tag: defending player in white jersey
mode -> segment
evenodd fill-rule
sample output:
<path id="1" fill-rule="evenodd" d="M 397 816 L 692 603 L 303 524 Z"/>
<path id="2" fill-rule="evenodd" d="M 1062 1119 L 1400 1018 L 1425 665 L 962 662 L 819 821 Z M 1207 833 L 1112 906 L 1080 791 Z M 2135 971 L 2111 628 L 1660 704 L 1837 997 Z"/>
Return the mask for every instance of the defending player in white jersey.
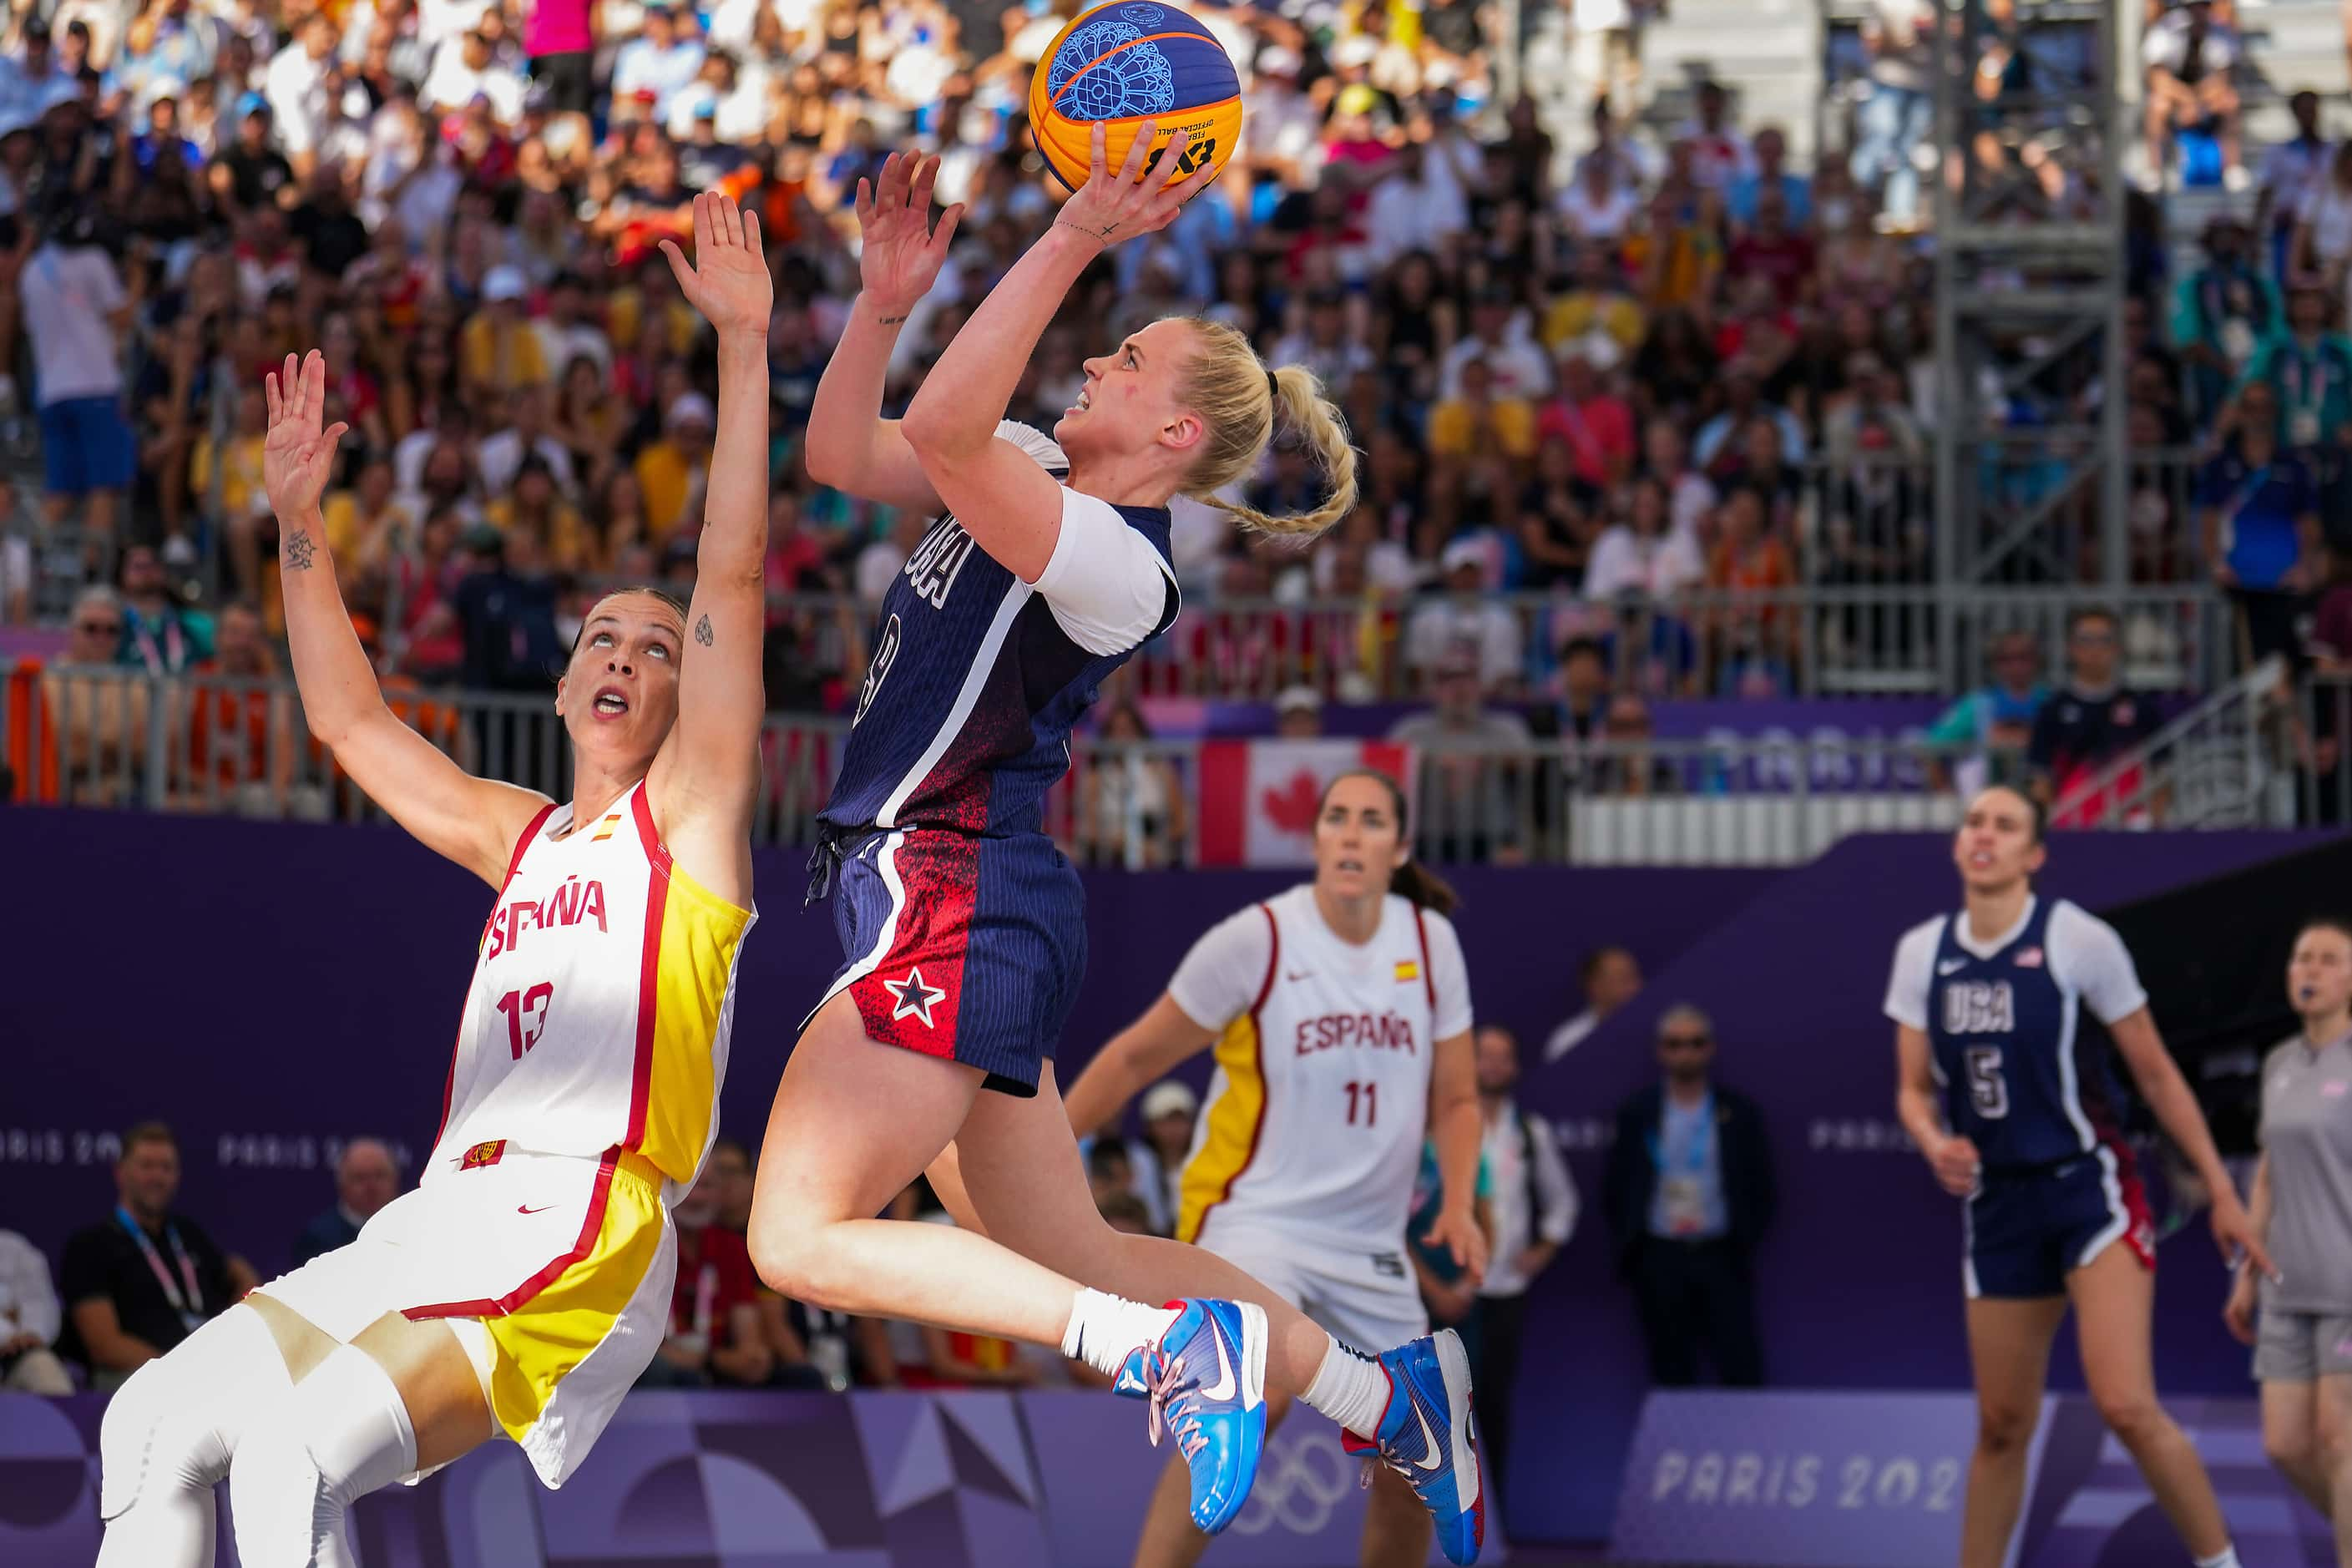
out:
<path id="1" fill-rule="evenodd" d="M 572 742 L 573 797 L 566 803 L 465 773 L 386 708 L 336 586 L 318 505 L 343 426 L 320 430 L 327 376 L 320 354 L 270 379 L 265 484 L 278 521 L 284 600 L 297 679 L 310 726 L 365 792 L 423 842 L 500 889 L 483 933 L 446 1092 L 443 1126 L 419 1187 L 377 1213 L 356 1240 L 268 1285 L 131 1378 L 107 1410 L 101 1437 L 102 1568 L 194 1568 L 214 1559 L 214 1484 L 227 1476 L 238 1553 L 247 1568 L 350 1568 L 344 1512 L 363 1493 L 449 1462 L 500 1432 L 518 1442 L 550 1488 L 573 1472 L 663 1337 L 676 1261 L 668 1209 L 690 1185 L 710 1145 L 732 1017 L 736 958 L 753 917 L 749 837 L 761 719 L 769 280 L 755 221 L 721 195 L 697 199 L 695 265 L 664 241 L 685 293 L 717 330 L 719 389 L 717 435 L 691 605 L 642 589 L 608 595 L 592 610 L 554 699 Z"/>
<path id="2" fill-rule="evenodd" d="M 1370 771 L 1345 774 L 1327 787 L 1317 816 L 1315 880 L 1232 915 L 1197 941 L 1152 1008 L 1108 1045 L 1073 1084 L 1066 1102 L 1074 1127 L 1087 1132 L 1110 1122 L 1142 1088 L 1214 1042 L 1215 1072 L 1181 1182 L 1176 1234 L 1236 1264 L 1343 1341 L 1363 1347 L 1404 1343 L 1428 1331 L 1405 1232 L 1425 1137 L 1434 1131 L 1446 1205 L 1425 1243 L 1447 1247 L 1474 1276 L 1483 1272 L 1486 1243 L 1472 1210 L 1481 1136 L 1470 990 L 1461 944 L 1448 919 L 1453 891 L 1408 857 L 1405 802 L 1394 781 Z M 1367 1565 L 1423 1564 L 1431 1542 L 1429 1516 L 1396 1473 L 1380 1467 L 1366 1516 L 1361 1561 Z M 1159 1486 L 1137 1550 L 1137 1568 L 1190 1565 L 1210 1542 L 1188 1521 L 1183 1468 L 1171 1465 Z M 1281 1420 L 1288 1402 L 1269 1391 L 1268 1427 Z"/>

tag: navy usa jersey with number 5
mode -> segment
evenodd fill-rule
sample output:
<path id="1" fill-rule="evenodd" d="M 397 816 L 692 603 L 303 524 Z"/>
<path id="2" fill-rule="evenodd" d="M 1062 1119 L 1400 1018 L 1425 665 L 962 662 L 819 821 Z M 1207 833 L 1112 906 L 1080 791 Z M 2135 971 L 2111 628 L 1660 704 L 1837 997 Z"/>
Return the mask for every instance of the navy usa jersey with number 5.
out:
<path id="1" fill-rule="evenodd" d="M 1070 733 L 1107 678 L 1178 615 L 1179 597 L 1169 557 L 1171 518 L 1165 508 L 1118 507 L 1065 489 L 1065 548 L 1036 584 L 1025 583 L 983 551 L 950 514 L 935 521 L 884 598 L 837 780 L 820 820 L 839 830 L 932 827 L 993 837 L 1040 832 L 1045 795 L 1068 768 Z M 1107 573 L 1124 576 L 1108 586 L 1146 601 L 1158 590 L 1158 611 L 1108 630 L 1097 610 Z M 1066 482 L 1068 463 L 1055 442 L 1031 428 L 1007 421 L 997 431 Z M 1078 550 L 1074 531 L 1082 527 L 1112 548 Z M 1057 591 L 1081 571 L 1093 576 L 1083 593 Z"/>
<path id="2" fill-rule="evenodd" d="M 1968 934 L 1966 912 L 1937 917 L 1909 931 L 1899 942 L 1885 1012 L 1927 1035 L 1951 1131 L 1972 1141 L 1989 1172 L 2051 1165 L 2122 1144 L 2121 1093 L 2105 1048 L 2081 1026 L 2084 1004 L 2103 1024 L 2116 1023 L 2147 1005 L 2130 957 L 2114 929 L 2067 900 L 2034 898 L 2011 930 L 1981 943 Z"/>

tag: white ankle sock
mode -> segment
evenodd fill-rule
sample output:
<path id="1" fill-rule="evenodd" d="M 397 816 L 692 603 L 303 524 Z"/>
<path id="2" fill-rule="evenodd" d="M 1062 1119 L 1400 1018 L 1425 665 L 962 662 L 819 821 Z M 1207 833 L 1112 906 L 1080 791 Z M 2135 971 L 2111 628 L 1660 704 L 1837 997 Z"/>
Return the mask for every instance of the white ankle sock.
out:
<path id="1" fill-rule="evenodd" d="M 1180 1315 L 1178 1309 L 1152 1307 L 1082 1287 L 1074 1301 L 1061 1345 L 1063 1354 L 1081 1361 L 1105 1375 L 1114 1375 L 1129 1353 L 1140 1345 L 1155 1343 Z"/>
<path id="2" fill-rule="evenodd" d="M 1381 1365 L 1332 1337 L 1324 1358 L 1312 1382 L 1300 1396 L 1305 1404 L 1331 1418 L 1344 1429 L 1368 1438 L 1376 1435 L 1391 1394 L 1391 1381 Z"/>
<path id="3" fill-rule="evenodd" d="M 2195 1568 L 2242 1568 L 2239 1557 L 2234 1549 L 2234 1544 L 2225 1545 L 2221 1552 L 2210 1557 L 2197 1559 Z"/>

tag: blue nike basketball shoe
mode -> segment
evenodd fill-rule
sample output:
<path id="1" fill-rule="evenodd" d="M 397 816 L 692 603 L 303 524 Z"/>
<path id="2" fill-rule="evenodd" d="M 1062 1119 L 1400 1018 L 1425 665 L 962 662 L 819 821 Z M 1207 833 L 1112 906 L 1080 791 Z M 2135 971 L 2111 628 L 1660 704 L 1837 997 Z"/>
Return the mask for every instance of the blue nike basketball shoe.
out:
<path id="1" fill-rule="evenodd" d="M 1390 1397 L 1375 1434 L 1370 1440 L 1350 1431 L 1341 1434 L 1344 1450 L 1380 1460 L 1402 1476 L 1434 1516 L 1438 1543 L 1452 1564 L 1475 1563 L 1483 1542 L 1484 1503 L 1471 1402 L 1471 1382 L 1466 1353 L 1454 1331 L 1445 1330 L 1380 1354 L 1377 1361 L 1391 1382 Z"/>
<path id="2" fill-rule="evenodd" d="M 1171 1436 L 1191 1468 L 1191 1519 L 1204 1533 L 1219 1533 L 1236 1516 L 1250 1493 L 1262 1455 L 1265 1427 L 1265 1372 L 1269 1327 L 1265 1310 L 1253 1304 L 1214 1300 L 1192 1300 L 1168 1303 L 1181 1313 L 1157 1343 L 1131 1351 L 1113 1381 L 1115 1393 L 1149 1400 L 1148 1431 L 1153 1446 Z"/>

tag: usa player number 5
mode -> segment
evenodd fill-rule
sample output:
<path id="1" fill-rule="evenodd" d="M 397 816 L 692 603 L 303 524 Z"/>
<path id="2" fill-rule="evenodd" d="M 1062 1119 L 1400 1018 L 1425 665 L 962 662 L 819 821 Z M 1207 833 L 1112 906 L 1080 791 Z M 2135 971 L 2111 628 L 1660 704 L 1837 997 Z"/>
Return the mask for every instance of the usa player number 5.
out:
<path id="1" fill-rule="evenodd" d="M 1972 1107 L 1979 1116 L 1987 1120 L 2005 1118 L 2010 1110 L 2009 1098 L 2002 1071 L 2002 1049 L 1997 1047 L 1977 1047 L 1967 1048 L 1964 1058 Z"/>

